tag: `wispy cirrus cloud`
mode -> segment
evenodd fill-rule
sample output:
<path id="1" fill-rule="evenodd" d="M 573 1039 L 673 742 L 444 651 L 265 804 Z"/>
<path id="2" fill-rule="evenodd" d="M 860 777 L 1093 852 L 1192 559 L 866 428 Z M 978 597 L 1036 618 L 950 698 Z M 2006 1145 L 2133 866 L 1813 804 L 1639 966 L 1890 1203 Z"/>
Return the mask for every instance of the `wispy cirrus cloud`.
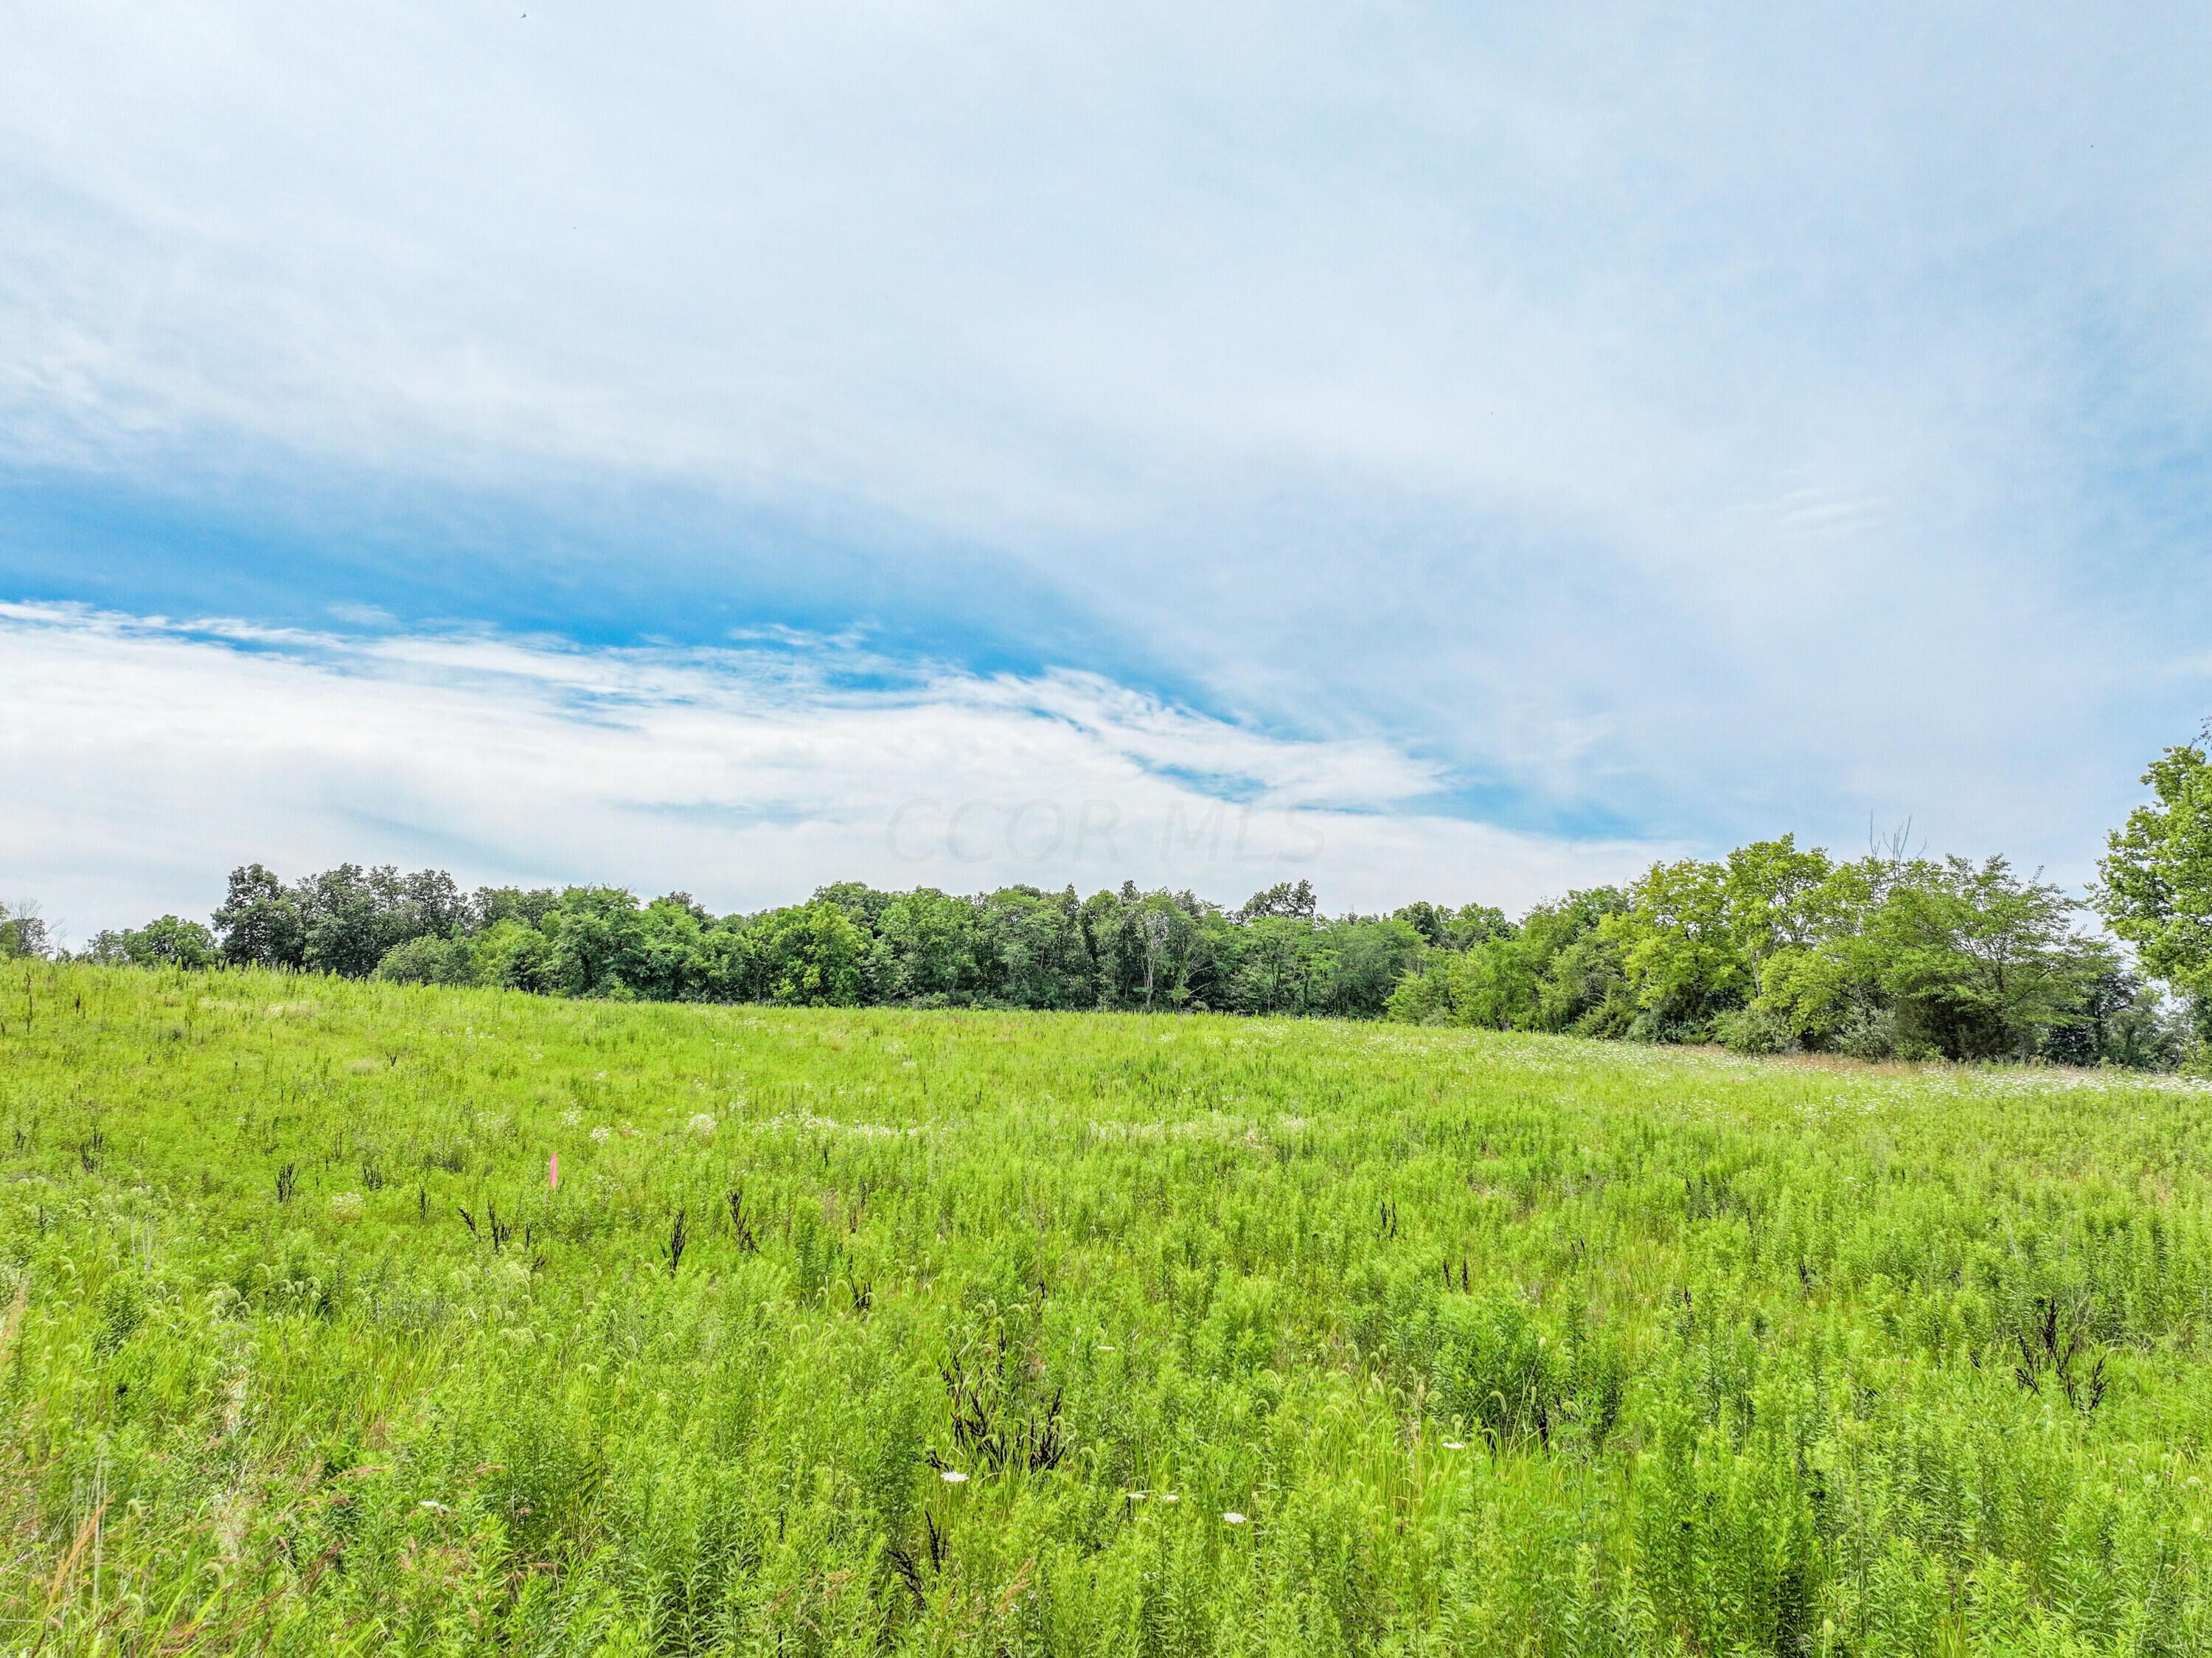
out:
<path id="1" fill-rule="evenodd" d="M 253 857 L 292 871 L 363 856 L 450 864 L 468 881 L 616 881 L 654 890 L 681 887 L 725 909 L 793 901 L 837 875 L 970 890 L 1008 882 L 1175 885 L 1230 903 L 1277 878 L 1305 876 L 1337 907 L 1389 907 L 1421 895 L 1521 903 L 1577 881 L 1626 875 L 1664 848 L 1623 842 L 1572 843 L 1504 832 L 1427 809 L 1436 769 L 1382 742 L 1273 740 L 1080 674 L 989 677 L 904 665 L 897 686 L 851 689 L 842 647 L 798 652 L 684 648 L 596 649 L 482 633 L 348 636 L 213 619 L 135 618 L 72 607 L 0 605 L 0 764 L 12 781 L 10 808 L 0 824 L 0 869 L 26 891 L 69 895 L 65 921 L 80 934 L 191 900 L 210 907 L 225 869 Z"/>
<path id="2" fill-rule="evenodd" d="M 1541 833 L 1726 842 L 1789 826 L 1834 840 L 1911 814 L 1942 842 L 2081 872 L 2145 753 L 2197 722 L 2200 686 L 2140 665 L 2188 657 L 2212 629 L 2212 196 L 2202 9 L 1865 10 L 1253 7 L 666 9 L 617 21 L 552 2 L 520 13 L 418 5 L 160 17 L 94 3 L 17 21 L 0 71 L 0 594 L 304 621 L 451 623 L 591 642 L 871 645 L 879 676 L 929 660 L 1043 687 L 1054 668 L 1205 712 L 1221 730 L 1152 735 L 1159 768 L 1246 793 L 1234 732 L 1285 743 L 1376 741 L 1441 772 L 1452 813 Z"/>

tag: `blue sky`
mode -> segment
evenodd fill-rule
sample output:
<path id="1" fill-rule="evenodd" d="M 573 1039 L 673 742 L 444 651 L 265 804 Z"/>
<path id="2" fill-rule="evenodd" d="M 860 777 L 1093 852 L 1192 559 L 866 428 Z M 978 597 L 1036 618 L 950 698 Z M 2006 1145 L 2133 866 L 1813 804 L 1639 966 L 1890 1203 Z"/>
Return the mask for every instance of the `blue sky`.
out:
<path id="1" fill-rule="evenodd" d="M 1280 873 L 1313 875 L 1332 908 L 1428 896 L 1508 903 L 1784 829 L 1847 850 L 1874 825 L 2085 879 L 2145 759 L 2212 714 L 2212 122 L 2200 90 L 2212 20 L 2201 8 L 2012 9 L 1219 7 L 655 8 L 648 17 L 516 3 L 154 18 L 118 6 L 14 11 L 0 77 L 0 753 L 16 797 L 0 821 L 0 878 L 82 934 L 161 909 L 205 910 L 231 862 L 444 861 L 468 879 L 617 879 L 750 908 L 848 873 L 892 882 L 1170 881 L 1231 901 Z M 1193 826 L 1244 814 L 1236 856 Z"/>

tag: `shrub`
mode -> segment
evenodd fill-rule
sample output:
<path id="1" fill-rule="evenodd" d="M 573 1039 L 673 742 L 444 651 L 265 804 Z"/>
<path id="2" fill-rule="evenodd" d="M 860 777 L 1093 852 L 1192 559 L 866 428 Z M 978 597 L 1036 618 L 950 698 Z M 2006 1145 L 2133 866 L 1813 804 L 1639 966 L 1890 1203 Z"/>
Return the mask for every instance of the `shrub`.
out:
<path id="1" fill-rule="evenodd" d="M 1793 1051 L 1798 1044 L 1790 1026 L 1777 1015 L 1753 1009 L 1741 1009 L 1721 1014 L 1712 1022 L 1713 1037 L 1731 1052 L 1748 1056 L 1766 1056 Z"/>
<path id="2" fill-rule="evenodd" d="M 475 981 L 474 952 L 466 939 L 424 936 L 398 943 L 383 955 L 376 969 L 376 978 L 388 982 L 422 984 L 466 984 Z"/>
<path id="3" fill-rule="evenodd" d="M 1897 1056 L 1898 1047 L 1897 1023 L 1893 1012 L 1882 1007 L 1856 1009 L 1841 1027 L 1834 1042 L 1836 1051 L 1844 1056 L 1870 1062 L 1886 1061 Z"/>
<path id="4" fill-rule="evenodd" d="M 1443 1022 L 1448 1017 L 1444 966 L 1439 961 L 1431 971 L 1412 972 L 1402 978 L 1386 1002 L 1386 1016 L 1391 1020 L 1414 1024 Z"/>

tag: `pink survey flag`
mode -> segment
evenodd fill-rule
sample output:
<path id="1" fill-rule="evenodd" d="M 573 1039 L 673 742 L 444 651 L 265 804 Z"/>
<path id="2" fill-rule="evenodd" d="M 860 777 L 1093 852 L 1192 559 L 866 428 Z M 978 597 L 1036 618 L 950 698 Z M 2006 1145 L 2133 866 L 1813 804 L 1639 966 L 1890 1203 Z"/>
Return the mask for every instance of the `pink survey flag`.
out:
<path id="1" fill-rule="evenodd" d="M 549 1157 L 548 1185 L 550 1189 L 557 1189 L 558 1182 L 558 1156 L 556 1151 Z"/>

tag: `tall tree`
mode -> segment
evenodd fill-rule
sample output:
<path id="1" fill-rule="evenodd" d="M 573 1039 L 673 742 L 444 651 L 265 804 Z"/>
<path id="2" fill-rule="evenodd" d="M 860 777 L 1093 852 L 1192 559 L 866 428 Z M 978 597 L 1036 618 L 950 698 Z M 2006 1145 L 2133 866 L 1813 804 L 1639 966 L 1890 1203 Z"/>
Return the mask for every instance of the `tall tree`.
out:
<path id="1" fill-rule="evenodd" d="M 2134 809 L 2123 828 L 2112 833 L 2092 899 L 2113 933 L 2135 947 L 2142 970 L 2202 1004 L 2212 1003 L 2212 770 L 2204 741 L 2212 739 L 2212 723 L 2198 745 L 2171 747 L 2142 774 L 2155 799 Z"/>
<path id="2" fill-rule="evenodd" d="M 1295 883 L 1279 882 L 1255 894 L 1237 911 L 1237 918 L 1245 921 L 1267 917 L 1310 920 L 1316 914 L 1317 899 L 1310 881 L 1302 879 Z"/>
<path id="3" fill-rule="evenodd" d="M 416 923 L 407 884 L 392 865 L 366 869 L 349 863 L 304 879 L 295 890 L 306 925 L 302 963 L 308 970 L 359 978 L 372 974 L 386 951 L 425 930 Z"/>
<path id="4" fill-rule="evenodd" d="M 303 965 L 307 936 L 306 919 L 298 897 L 270 869 L 257 862 L 231 871 L 225 901 L 213 914 L 213 929 L 224 959 L 234 966 L 297 969 Z"/>
<path id="5" fill-rule="evenodd" d="M 2081 905 L 2048 881 L 2017 877 L 2001 856 L 1978 863 L 1956 856 L 1915 863 L 1912 878 L 1899 882 L 1871 919 L 1867 932 L 1877 955 L 1879 980 L 1898 1005 L 1901 1038 L 1926 1040 L 1948 1058 L 1973 1060 L 2032 1056 L 2049 1028 L 2073 1019 L 2097 978 L 2115 966 L 2109 948 L 2075 933 L 2071 918 Z"/>
<path id="6" fill-rule="evenodd" d="M 763 988 L 769 998 L 780 1003 L 809 1005 L 854 1005 L 866 999 L 869 936 L 836 903 L 820 901 L 769 912 L 753 924 Z"/>
<path id="7" fill-rule="evenodd" d="M 167 914 L 137 930 L 103 930 L 93 937 L 85 954 L 88 959 L 106 965 L 153 967 L 172 966 L 197 970 L 215 966 L 220 960 L 212 935 L 203 924 Z"/>
<path id="8" fill-rule="evenodd" d="M 979 986 L 977 906 L 969 900 L 952 898 L 937 889 L 924 887 L 900 895 L 881 910 L 875 926 L 886 960 L 878 979 L 886 993 L 897 999 L 910 1002 L 961 1003 L 973 1000 Z M 824 897 L 817 902 L 836 902 Z"/>
<path id="9" fill-rule="evenodd" d="M 624 888 L 579 887 L 568 889 L 543 930 L 557 947 L 557 981 L 568 995 L 588 997 L 635 995 L 639 983 L 647 977 L 645 965 L 646 922 L 635 896 Z"/>
<path id="10" fill-rule="evenodd" d="M 45 957 L 52 947 L 50 933 L 36 903 L 28 899 L 10 903 L 0 900 L 0 960 Z"/>

